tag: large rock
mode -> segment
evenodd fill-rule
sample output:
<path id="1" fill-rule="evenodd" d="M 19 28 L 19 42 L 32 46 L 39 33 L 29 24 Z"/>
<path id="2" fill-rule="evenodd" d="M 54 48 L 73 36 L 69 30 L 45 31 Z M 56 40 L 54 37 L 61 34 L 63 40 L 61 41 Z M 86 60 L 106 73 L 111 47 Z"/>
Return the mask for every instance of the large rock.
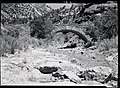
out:
<path id="1" fill-rule="evenodd" d="M 102 66 L 95 66 L 97 67 L 88 68 L 84 71 L 80 71 L 80 72 L 76 74 L 83 80 L 89 81 L 87 80 L 92 81 L 97 81 L 102 83 L 106 83 L 112 79 L 112 75 L 111 75 L 113 72 L 111 68 Z"/>
<path id="2" fill-rule="evenodd" d="M 42 74 L 39 70 L 35 69 L 33 69 L 30 73 L 29 71 L 29 76 L 28 81 L 35 82 L 43 83 L 52 82 L 51 77 L 52 79 L 52 75 L 50 74 Z"/>
<path id="3" fill-rule="evenodd" d="M 53 67 L 45 66 L 46 67 L 42 67 L 38 68 L 40 72 L 46 74 L 50 74 L 58 70 L 58 68 L 57 67 Z"/>
<path id="4" fill-rule="evenodd" d="M 114 56 L 113 58 L 113 56 L 109 56 L 105 58 L 107 61 L 113 61 Z"/>
<path id="5" fill-rule="evenodd" d="M 56 68 L 57 69 L 57 68 L 62 70 L 65 71 L 72 71 L 76 73 L 79 71 L 81 71 L 85 70 L 85 69 L 77 65 L 70 62 L 71 61 L 63 60 L 59 60 L 52 59 L 48 59 L 44 60 L 39 61 L 41 62 L 36 63 L 35 69 L 36 68 L 40 69 L 41 66 L 43 68 L 47 66 L 48 67 Z M 54 70 L 53 72 L 55 72 Z M 56 70 L 56 71 L 57 71 L 58 70 Z"/>
<path id="6" fill-rule="evenodd" d="M 108 76 L 111 72 L 112 74 L 113 69 L 109 67 L 101 66 L 97 66 L 93 67 L 87 69 L 93 71 L 94 71 L 94 72 L 106 75 Z"/>
<path id="7" fill-rule="evenodd" d="M 76 75 L 77 74 L 71 71 L 63 71 L 63 74 L 67 76 L 70 80 L 71 81 L 78 84 L 81 83 L 81 79 Z"/>

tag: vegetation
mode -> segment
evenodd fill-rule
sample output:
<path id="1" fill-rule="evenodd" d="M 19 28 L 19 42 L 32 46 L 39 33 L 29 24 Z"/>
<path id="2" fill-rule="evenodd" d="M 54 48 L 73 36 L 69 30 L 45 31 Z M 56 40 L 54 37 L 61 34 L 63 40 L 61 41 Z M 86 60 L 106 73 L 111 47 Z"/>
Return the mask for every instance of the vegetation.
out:
<path id="1" fill-rule="evenodd" d="M 109 8 L 108 11 L 104 12 L 106 13 L 101 14 L 101 17 L 96 17 L 94 21 L 96 29 L 99 31 L 96 33 L 97 37 L 100 37 L 101 40 L 102 38 L 102 40 L 107 38 L 110 39 L 113 37 L 118 35 L 118 22 L 117 24 L 118 20 L 117 15 L 117 10 L 115 9 Z"/>
<path id="2" fill-rule="evenodd" d="M 109 48 L 118 47 L 117 41 L 118 31 L 118 22 L 117 3 L 115 2 L 107 2 L 109 3 L 97 4 L 90 3 L 82 4 L 74 4 L 70 7 L 72 8 L 67 8 L 64 6 L 59 9 L 55 10 L 49 7 L 44 3 L 1 3 L 1 21 L 0 40 L 0 56 L 4 55 L 4 53 L 9 53 L 14 54 L 15 50 L 16 49 L 25 50 L 23 49 L 28 49 L 29 46 L 35 47 L 39 47 L 43 42 L 45 38 L 46 39 L 49 38 L 55 28 L 54 24 L 55 25 L 64 24 L 74 24 L 78 26 L 83 25 L 85 34 L 90 36 L 91 37 L 93 42 L 97 42 L 101 41 L 100 46 L 100 47 L 104 47 L 108 50 Z"/>
<path id="3" fill-rule="evenodd" d="M 51 21 L 48 19 L 44 17 L 43 17 L 39 16 L 41 17 L 36 18 L 30 22 L 30 27 L 31 31 L 30 29 L 30 35 L 33 37 L 35 37 L 39 39 L 41 38 L 45 38 L 49 36 L 54 28 L 54 26 L 53 26 Z"/>
<path id="4" fill-rule="evenodd" d="M 114 37 L 116 38 L 106 39 L 105 39 L 99 43 L 99 49 L 100 51 L 105 50 L 114 49 L 112 48 L 118 49 L 118 36 Z"/>

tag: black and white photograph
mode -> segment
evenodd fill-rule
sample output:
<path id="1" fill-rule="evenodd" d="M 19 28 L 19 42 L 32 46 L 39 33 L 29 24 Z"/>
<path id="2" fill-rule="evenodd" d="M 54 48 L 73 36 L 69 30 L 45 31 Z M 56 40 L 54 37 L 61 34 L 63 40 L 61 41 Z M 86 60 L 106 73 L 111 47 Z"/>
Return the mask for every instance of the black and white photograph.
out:
<path id="1" fill-rule="evenodd" d="M 66 2 L 60 3 L 5 3 L 1 3 L 1 18 L 0 41 L 0 48 L 1 82 L 1 86 L 8 85 L 17 85 L 22 86 L 20 85 L 41 86 L 104 86 L 107 88 L 111 87 L 114 88 L 118 88 L 118 1 L 108 1 L 99 3 L 93 2 L 85 3 L 87 2 L 76 3 L 70 2 Z"/>

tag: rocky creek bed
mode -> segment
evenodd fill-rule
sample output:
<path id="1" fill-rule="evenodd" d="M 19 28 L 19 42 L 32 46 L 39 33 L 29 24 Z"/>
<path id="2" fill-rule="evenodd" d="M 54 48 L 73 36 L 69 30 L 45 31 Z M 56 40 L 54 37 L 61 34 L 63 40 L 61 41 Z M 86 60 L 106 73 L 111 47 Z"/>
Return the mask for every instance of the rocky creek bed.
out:
<path id="1" fill-rule="evenodd" d="M 63 86 L 63 84 L 66 85 L 85 86 L 102 86 L 113 87 L 117 87 L 118 75 L 118 55 L 117 50 L 111 49 L 111 51 L 106 51 L 99 53 L 97 50 L 76 48 L 70 49 L 58 49 L 54 47 L 50 47 L 45 49 L 39 48 L 32 49 L 34 48 L 32 48 L 25 52 L 23 51 L 19 51 L 14 54 L 15 55 L 10 54 L 6 54 L 6 56 L 2 57 L 0 57 L 1 59 L 1 84 L 4 85 L 30 85 L 59 85 Z"/>

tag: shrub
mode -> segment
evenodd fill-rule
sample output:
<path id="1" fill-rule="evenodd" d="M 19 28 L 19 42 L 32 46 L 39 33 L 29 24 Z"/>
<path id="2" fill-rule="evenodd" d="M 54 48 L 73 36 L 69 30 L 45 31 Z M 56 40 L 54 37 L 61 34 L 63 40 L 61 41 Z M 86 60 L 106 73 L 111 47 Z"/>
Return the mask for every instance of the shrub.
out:
<path id="1" fill-rule="evenodd" d="M 16 48 L 17 49 L 19 45 L 18 42 L 19 41 L 14 38 L 8 35 L 5 35 L 1 37 L 0 40 L 1 42 L 0 43 L 1 47 L 0 45 L 0 51 L 1 55 L 0 56 L 4 54 L 5 53 L 15 54 L 14 53 Z"/>
<path id="2" fill-rule="evenodd" d="M 54 26 L 53 26 L 51 21 L 48 19 L 42 16 L 41 16 L 37 18 L 36 18 L 30 22 L 30 34 L 33 38 L 34 37 L 41 39 L 39 38 L 45 38 L 49 36 L 54 28 Z"/>
<path id="3" fill-rule="evenodd" d="M 102 40 L 99 44 L 99 50 L 108 50 L 113 48 L 117 48 L 118 50 L 118 36 L 115 37 L 110 39 L 106 39 Z"/>
<path id="4" fill-rule="evenodd" d="M 26 50 L 29 49 L 29 46 L 33 47 L 31 48 L 39 47 L 40 43 L 39 45 L 39 40 L 35 38 L 33 38 L 26 36 L 22 36 L 24 37 L 20 37 L 19 40 L 19 45 L 18 49 Z"/>
<path id="5" fill-rule="evenodd" d="M 117 9 L 115 8 L 110 7 L 106 12 L 102 13 L 100 17 L 96 16 L 95 17 L 93 22 L 94 22 L 96 28 L 95 29 L 97 30 L 94 30 L 95 34 L 99 37 L 97 38 L 100 38 L 100 40 L 107 39 L 108 38 L 109 39 L 113 37 L 118 35 L 118 22 L 117 13 Z"/>
<path id="6" fill-rule="evenodd" d="M 30 31 L 29 33 L 30 30 L 25 28 L 24 26 L 18 25 L 5 25 L 5 27 L 7 31 L 5 34 L 3 31 L 1 36 L 0 34 L 0 56 L 4 55 L 4 53 L 14 54 L 15 53 L 15 49 L 24 50 L 30 49 L 29 48 L 29 46 L 35 47 L 39 47 L 40 43 L 39 45 L 39 40 L 35 38 L 31 38 L 30 35 Z M 13 32 L 16 31 L 17 30 L 17 32 Z"/>
<path id="7" fill-rule="evenodd" d="M 84 22 L 83 25 L 86 26 L 84 30 L 82 30 L 86 33 L 84 34 L 91 36 L 89 37 L 93 39 L 90 39 L 95 42 L 96 40 L 97 42 L 97 37 L 99 36 L 96 35 L 98 30 L 96 28 L 94 25 L 94 23 L 90 21 L 86 22 Z"/>
<path id="8" fill-rule="evenodd" d="M 94 41 L 106 39 L 112 39 L 110 38 L 114 37 L 118 35 L 118 17 L 117 10 L 117 6 L 113 4 L 113 5 L 112 7 L 108 6 L 104 7 L 107 8 L 106 11 L 103 12 L 98 15 L 94 14 L 92 15 L 90 20 L 85 23 L 87 23 L 86 30 L 84 30 L 86 34 L 88 34 Z"/>

